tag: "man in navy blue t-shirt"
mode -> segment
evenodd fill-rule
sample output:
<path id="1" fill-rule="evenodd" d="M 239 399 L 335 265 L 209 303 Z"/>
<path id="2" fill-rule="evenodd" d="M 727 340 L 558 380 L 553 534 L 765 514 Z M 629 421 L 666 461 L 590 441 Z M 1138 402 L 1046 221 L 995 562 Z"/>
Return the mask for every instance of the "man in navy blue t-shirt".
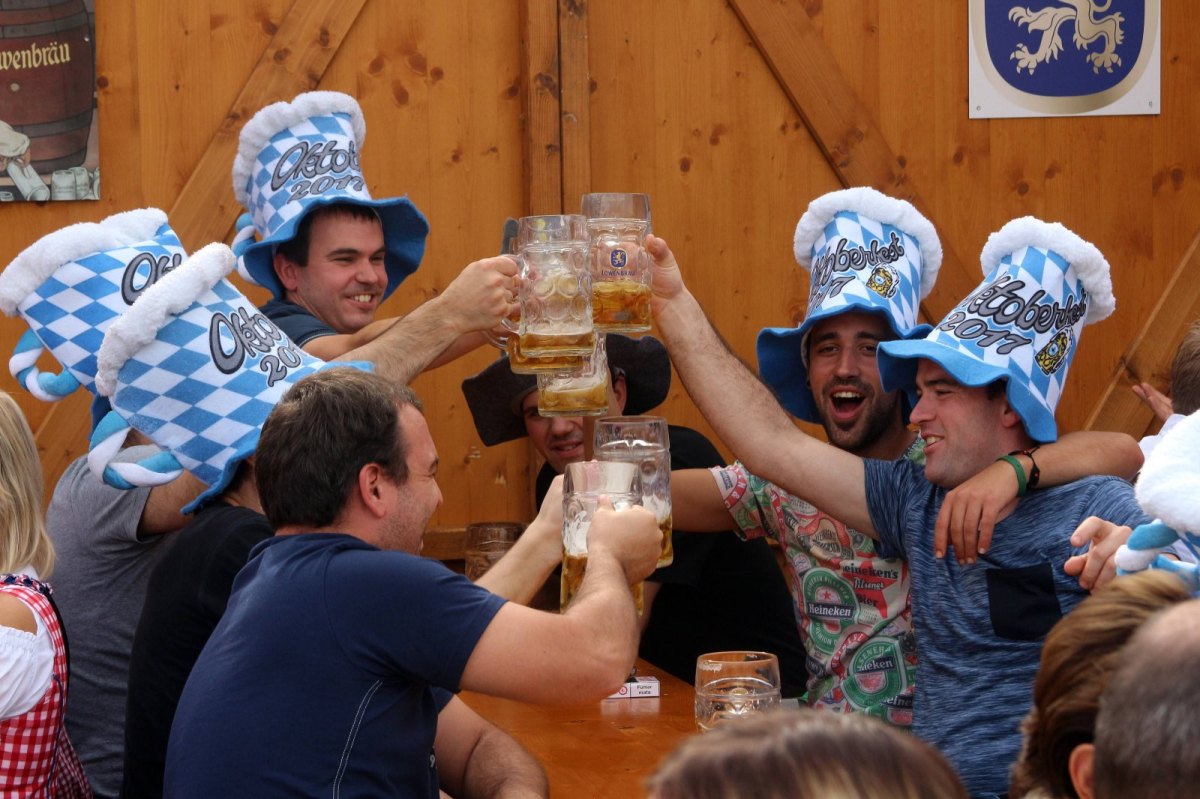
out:
<path id="1" fill-rule="evenodd" d="M 633 665 L 639 639 L 630 585 L 653 572 L 661 541 L 654 515 L 644 509 L 598 511 L 589 530 L 589 564 L 574 605 L 562 615 L 541 612 L 506 601 L 418 554 L 425 526 L 442 499 L 436 480 L 437 454 L 414 393 L 380 376 L 351 369 L 327 369 L 297 383 L 273 410 L 263 429 L 256 456 L 256 481 L 262 506 L 277 535 L 257 546 L 236 579 L 223 616 L 195 664 L 179 702 L 168 747 L 164 795 L 175 797 L 302 795 L 438 796 L 440 785 L 453 795 L 481 795 L 496 788 L 545 795 L 545 776 L 534 761 L 452 695 L 461 688 L 530 702 L 565 703 L 600 699 L 617 689 Z"/>
<path id="2" fill-rule="evenodd" d="M 811 438 L 794 426 L 772 396 L 727 349 L 684 284 L 666 242 L 653 237 L 646 244 L 655 260 L 653 307 L 658 325 L 688 391 L 721 437 L 749 469 L 879 540 L 881 555 L 907 557 L 911 567 L 914 624 L 920 641 L 913 730 L 943 749 L 975 796 L 995 796 L 1007 791 L 1008 771 L 1020 748 L 1018 725 L 1028 708 L 1043 636 L 1058 618 L 1077 604 L 1091 585 L 1111 572 L 1110 556 L 1134 526 L 1145 520 L 1128 484 L 1115 478 L 1085 477 L 1058 487 L 1034 491 L 1044 470 L 1050 483 L 1073 478 L 1072 465 L 1036 447 L 1057 437 L 1053 413 L 1083 325 L 1106 317 L 1113 305 L 1107 263 L 1093 246 L 1059 226 L 1024 218 L 995 233 L 982 254 L 985 281 L 924 339 L 890 341 L 879 346 L 883 389 L 905 388 L 915 402 L 911 417 L 925 442 L 926 465 L 865 460 Z M 998 459 L 1008 462 L 1020 499 L 997 524 L 991 541 L 954 541 L 957 559 L 934 549 L 934 523 L 947 492 Z M 833 291 L 845 284 L 840 272 L 876 267 L 879 253 L 849 251 L 814 270 L 812 292 Z"/>

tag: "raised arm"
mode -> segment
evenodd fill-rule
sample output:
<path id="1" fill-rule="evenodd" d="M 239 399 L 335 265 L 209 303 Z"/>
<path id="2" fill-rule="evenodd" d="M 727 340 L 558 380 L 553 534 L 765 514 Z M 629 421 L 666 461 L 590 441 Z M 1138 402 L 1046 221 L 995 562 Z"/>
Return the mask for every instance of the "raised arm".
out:
<path id="1" fill-rule="evenodd" d="M 949 545 L 954 547 L 956 558 L 960 563 L 971 561 L 975 554 L 983 555 L 990 547 L 994 526 L 1016 508 L 1019 486 L 1016 471 L 1009 462 L 1001 460 L 993 463 L 946 495 L 935 525 L 934 551 L 937 557 L 943 556 Z M 1055 442 L 1039 446 L 1031 455 L 1014 454 L 1027 480 L 1031 478 L 1035 460 L 1039 472 L 1038 487 L 1060 486 L 1092 475 L 1109 475 L 1131 480 L 1141 467 L 1143 456 L 1137 442 L 1127 434 L 1095 431 L 1066 433 Z"/>
<path id="2" fill-rule="evenodd" d="M 562 550 L 562 477 L 558 476 L 553 481 L 543 501 L 538 515 L 520 536 L 515 545 L 478 580 L 477 584 L 506 599 L 524 605 L 529 603 L 561 560 Z"/>
<path id="3" fill-rule="evenodd" d="M 513 288 L 517 267 L 513 258 L 499 256 L 470 263 L 440 295 L 420 306 L 402 318 L 376 320 L 356 333 L 324 336 L 312 339 L 302 348 L 310 354 L 325 360 L 362 360 L 374 363 L 379 373 L 405 385 L 426 368 L 443 363 L 483 343 L 480 332 L 494 328 L 512 309 Z"/>
<path id="4" fill-rule="evenodd" d="M 501 697 L 546 704 L 570 704 L 601 699 L 617 689 L 628 674 L 636 656 L 639 638 L 636 614 L 629 585 L 645 578 L 653 571 L 662 545 L 655 515 L 640 506 L 621 511 L 602 509 L 595 513 L 588 532 L 588 563 L 581 587 L 571 606 L 562 615 L 538 611 L 509 602 L 502 607 L 480 638 L 467 663 L 460 682 L 463 688 Z"/>
<path id="5" fill-rule="evenodd" d="M 863 462 L 857 457 L 807 435 L 795 425 L 764 384 L 729 349 L 684 284 L 677 261 L 664 239 L 647 237 L 647 248 L 654 260 L 652 309 L 674 364 L 690 396 L 721 439 L 752 472 L 805 499 L 867 535 L 875 534 L 866 505 Z"/>
<path id="6" fill-rule="evenodd" d="M 534 757 L 510 736 L 484 719 L 455 696 L 439 713 L 435 744 L 439 781 L 442 789 L 457 799 L 487 799 L 491 797 L 504 797 L 508 799 L 532 799 L 549 796 L 549 787 L 544 770 Z"/>

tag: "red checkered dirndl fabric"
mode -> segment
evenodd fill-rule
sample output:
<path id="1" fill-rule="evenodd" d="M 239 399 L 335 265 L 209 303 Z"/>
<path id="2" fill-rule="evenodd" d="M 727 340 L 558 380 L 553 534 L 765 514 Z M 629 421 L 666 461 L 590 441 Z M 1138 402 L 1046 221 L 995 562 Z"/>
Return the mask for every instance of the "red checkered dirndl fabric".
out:
<path id="1" fill-rule="evenodd" d="M 0 722 L 0 795 L 3 799 L 31 797 L 51 799 L 90 799 L 92 793 L 81 764 L 67 735 L 64 723 L 68 680 L 68 665 L 65 642 L 58 616 L 48 598 L 49 587 L 22 575 L 5 575 L 0 580 L 0 591 L 17 597 L 34 610 L 48 631 L 54 648 L 53 676 L 46 693 L 34 707 L 22 715 Z"/>

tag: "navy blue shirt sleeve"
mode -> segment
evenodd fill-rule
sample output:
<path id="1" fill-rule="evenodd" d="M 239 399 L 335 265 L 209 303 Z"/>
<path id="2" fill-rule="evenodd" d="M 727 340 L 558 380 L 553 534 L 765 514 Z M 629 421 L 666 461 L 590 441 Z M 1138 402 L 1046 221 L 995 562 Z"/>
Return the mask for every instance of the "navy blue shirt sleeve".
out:
<path id="1" fill-rule="evenodd" d="M 275 298 L 260 307 L 264 315 L 273 322 L 292 342 L 301 347 L 315 338 L 337 334 L 334 329 L 319 320 L 308 311 L 296 304 Z"/>

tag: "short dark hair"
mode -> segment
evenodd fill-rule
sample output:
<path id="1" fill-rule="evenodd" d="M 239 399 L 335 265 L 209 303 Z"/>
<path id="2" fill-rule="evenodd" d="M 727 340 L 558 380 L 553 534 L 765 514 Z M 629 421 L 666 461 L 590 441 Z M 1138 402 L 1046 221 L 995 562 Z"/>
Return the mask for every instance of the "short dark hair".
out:
<path id="1" fill-rule="evenodd" d="M 1167 609 L 1146 623 L 1132 638 L 1123 651 L 1120 664 L 1103 692 L 1096 723 L 1093 786 L 1098 799 L 1148 799 L 1194 795 L 1200 780 L 1200 716 L 1193 701 L 1200 691 L 1200 669 L 1195 668 L 1200 656 L 1200 602 L 1192 600 Z"/>
<path id="2" fill-rule="evenodd" d="M 390 478 L 402 484 L 407 478 L 407 439 L 399 419 L 400 408 L 408 404 L 422 411 L 422 405 L 413 390 L 376 374 L 349 367 L 335 367 L 318 372 L 297 382 L 270 413 L 262 429 L 255 460 L 255 479 L 264 512 L 272 526 L 328 527 L 338 519 L 362 467 L 372 463 L 379 464 Z"/>
<path id="3" fill-rule="evenodd" d="M 1189 415 L 1200 409 L 1200 321 L 1196 321 L 1189 329 L 1178 349 L 1172 364 L 1170 389 L 1174 412 L 1178 414 Z"/>
<path id="4" fill-rule="evenodd" d="M 291 239 L 276 245 L 276 253 L 302 267 L 307 266 L 309 251 L 311 228 L 315 220 L 327 216 L 343 216 L 364 221 L 372 221 L 382 224 L 378 215 L 372 207 L 349 203 L 340 202 L 318 207 L 302 217 L 295 234 Z"/>

